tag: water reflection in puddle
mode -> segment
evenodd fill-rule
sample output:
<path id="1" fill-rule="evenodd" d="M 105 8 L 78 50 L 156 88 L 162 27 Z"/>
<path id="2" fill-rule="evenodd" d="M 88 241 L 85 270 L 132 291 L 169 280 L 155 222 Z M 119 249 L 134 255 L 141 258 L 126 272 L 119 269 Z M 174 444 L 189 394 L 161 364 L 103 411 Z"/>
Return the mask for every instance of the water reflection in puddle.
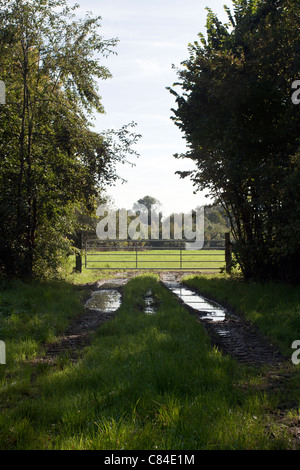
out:
<path id="1" fill-rule="evenodd" d="M 86 302 L 85 307 L 89 309 L 94 310 L 105 312 L 109 312 L 116 311 L 120 307 L 121 303 L 121 294 L 118 290 L 108 289 L 104 289 L 93 292 L 92 297 Z"/>
<path id="2" fill-rule="evenodd" d="M 226 310 L 215 302 L 208 300 L 185 287 L 179 286 L 181 287 L 169 287 L 171 291 L 181 299 L 184 303 L 200 313 L 202 318 L 213 321 L 224 321 L 227 313 Z"/>
<path id="3" fill-rule="evenodd" d="M 154 300 L 152 296 L 152 292 L 150 289 L 146 294 L 144 298 L 145 307 L 144 308 L 144 313 L 148 315 L 152 315 L 156 313 L 156 311 L 154 305 Z"/>

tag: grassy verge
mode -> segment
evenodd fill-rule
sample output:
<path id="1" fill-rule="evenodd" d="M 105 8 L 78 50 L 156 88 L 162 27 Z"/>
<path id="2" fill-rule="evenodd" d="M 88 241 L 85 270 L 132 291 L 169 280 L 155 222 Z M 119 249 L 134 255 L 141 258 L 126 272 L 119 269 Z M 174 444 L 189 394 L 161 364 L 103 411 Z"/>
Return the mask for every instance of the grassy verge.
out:
<path id="1" fill-rule="evenodd" d="M 82 256 L 82 273 L 75 272 L 75 256 L 70 256 L 66 264 L 61 269 L 60 275 L 70 284 L 75 285 L 82 285 L 95 282 L 100 279 L 108 279 L 113 277 L 117 275 L 122 275 L 122 270 L 115 269 L 99 270 L 100 269 L 93 270 L 85 268 L 85 263 L 84 256 Z"/>
<path id="2" fill-rule="evenodd" d="M 135 449 L 271 449 L 290 448 L 292 444 L 285 428 L 277 423 L 275 416 L 278 397 L 260 390 L 261 373 L 251 368 L 243 367 L 211 346 L 209 339 L 201 326 L 158 281 L 157 275 L 141 275 L 125 285 L 122 305 L 115 319 L 99 328 L 92 344 L 77 364 L 66 363 L 58 369 L 44 368 L 31 370 L 31 375 L 14 378 L 13 383 L 7 372 L 1 383 L 0 449 Z M 143 311 L 143 296 L 151 288 L 159 308 L 155 315 L 145 315 Z M 74 287 L 70 286 L 68 296 L 74 299 L 75 304 L 74 311 L 80 307 L 79 298 Z M 48 297 L 48 308 L 50 312 L 57 299 Z M 64 316 L 61 310 L 69 310 L 63 303 L 60 308 L 60 314 Z M 32 337 L 33 333 L 29 328 L 27 337 Z M 2 367 L 15 367 L 12 363 Z"/>
<path id="3" fill-rule="evenodd" d="M 0 381 L 1 403 L 2 407 L 11 406 L 18 401 L 20 393 L 30 389 L 30 380 L 32 369 L 28 362 L 43 353 L 44 346 L 55 339 L 68 325 L 71 319 L 82 311 L 79 292 L 75 292 L 74 287 L 67 282 L 61 281 L 29 284 L 21 282 L 14 281 L 0 284 L 0 339 L 5 342 L 6 358 L 6 364 L 0 365 Z"/>
<path id="4" fill-rule="evenodd" d="M 21 361 L 24 356 L 31 358 L 34 357 L 40 343 L 45 343 L 54 339 L 56 335 L 64 330 L 73 316 L 79 313 L 81 307 L 78 303 L 78 299 L 73 294 L 74 287 L 65 281 L 58 281 L 29 284 L 15 281 L 1 286 L 0 291 L 0 335 L 7 343 L 9 351 L 7 358 L 10 364 Z M 27 343 L 28 349 L 25 348 Z"/>

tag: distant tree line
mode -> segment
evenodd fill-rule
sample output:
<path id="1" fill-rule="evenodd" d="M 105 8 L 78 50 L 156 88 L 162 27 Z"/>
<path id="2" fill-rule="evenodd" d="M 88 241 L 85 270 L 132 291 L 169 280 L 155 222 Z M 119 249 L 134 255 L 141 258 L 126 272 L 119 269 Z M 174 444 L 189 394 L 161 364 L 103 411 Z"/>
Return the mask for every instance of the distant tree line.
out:
<path id="1" fill-rule="evenodd" d="M 141 220 L 142 224 L 137 223 L 136 228 L 137 234 L 141 240 L 147 240 L 147 245 L 158 246 L 178 246 L 178 240 L 189 241 L 193 240 L 185 235 L 185 226 L 186 214 L 181 213 L 175 214 L 163 214 L 160 210 L 161 202 L 153 196 L 148 195 L 141 198 L 128 210 L 124 208 L 114 210 L 116 221 L 115 239 L 117 248 L 123 245 L 135 245 L 130 241 L 119 244 L 118 240 L 124 239 L 119 230 L 119 223 L 120 211 L 126 211 L 127 223 L 127 230 L 132 222 Z M 204 207 L 204 246 L 224 246 L 225 240 L 225 233 L 230 232 L 230 221 L 225 211 L 221 205 L 211 204 Z M 106 212 L 103 217 L 90 217 L 86 218 L 86 227 L 90 229 L 85 233 L 84 238 L 96 238 L 96 227 L 99 220 L 105 220 Z M 193 233 L 196 233 L 197 223 L 196 212 L 200 208 L 196 208 L 188 213 L 192 215 L 192 221 L 191 228 Z M 163 227 L 164 223 L 167 228 L 168 235 L 167 240 L 164 234 Z M 125 239 L 131 239 L 127 232 Z M 154 238 L 153 231 L 157 235 Z M 109 204 L 106 209 L 110 210 Z M 155 241 L 156 237 L 160 241 Z M 109 245 L 114 245 L 111 241 Z M 180 221 L 180 227 L 177 222 Z"/>

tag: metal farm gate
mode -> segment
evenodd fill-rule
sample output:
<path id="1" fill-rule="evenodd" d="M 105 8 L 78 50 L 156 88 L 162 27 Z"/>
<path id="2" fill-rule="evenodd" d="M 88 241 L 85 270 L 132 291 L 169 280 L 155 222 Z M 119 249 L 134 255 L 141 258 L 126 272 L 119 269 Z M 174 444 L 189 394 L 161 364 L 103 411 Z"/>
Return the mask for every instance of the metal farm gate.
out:
<path id="1" fill-rule="evenodd" d="M 209 244 L 205 244 L 202 249 L 196 250 L 187 250 L 184 240 L 134 240 L 130 239 L 122 240 L 111 240 L 89 239 L 85 239 L 85 269 L 96 269 L 153 270 L 201 270 L 214 271 L 225 267 L 227 272 L 230 270 L 231 258 L 231 245 L 228 233 L 226 234 L 225 241 L 210 242 Z"/>

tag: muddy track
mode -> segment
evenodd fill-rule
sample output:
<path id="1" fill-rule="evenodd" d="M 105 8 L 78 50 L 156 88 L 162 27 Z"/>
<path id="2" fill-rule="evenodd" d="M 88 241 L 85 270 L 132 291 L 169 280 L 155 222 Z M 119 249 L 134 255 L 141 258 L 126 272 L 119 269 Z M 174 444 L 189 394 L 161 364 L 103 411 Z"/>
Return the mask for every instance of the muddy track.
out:
<path id="1" fill-rule="evenodd" d="M 191 308 L 185 305 L 192 315 L 196 315 L 197 319 L 204 327 L 210 336 L 212 344 L 216 345 L 219 349 L 235 358 L 238 362 L 255 366 L 263 366 L 267 368 L 264 374 L 265 379 L 260 386 L 260 391 L 275 394 L 284 392 L 286 399 L 278 408 L 277 420 L 280 424 L 288 429 L 295 449 L 299 449 L 300 433 L 299 419 L 296 418 L 292 420 L 286 415 L 285 410 L 298 407 L 298 401 L 291 402 L 288 391 L 288 381 L 291 375 L 290 362 L 280 354 L 277 348 L 252 325 L 240 318 L 228 318 L 221 322 L 212 322 L 205 320 Z M 116 315 L 118 311 L 104 312 L 84 308 L 83 313 L 75 318 L 63 335 L 54 343 L 48 345 L 44 356 L 36 359 L 33 364 L 43 363 L 57 365 L 61 357 L 66 357 L 73 362 L 77 362 L 83 349 L 90 344 L 95 332 L 101 325 L 110 320 Z M 95 290 L 104 289 L 118 289 L 122 294 L 122 287 L 133 277 L 138 274 L 130 272 L 112 279 L 102 280 L 95 283 L 78 287 L 85 293 L 83 301 L 87 301 Z M 168 288 L 171 283 L 179 283 L 186 273 L 162 272 L 159 280 Z M 35 377 L 35 373 L 32 373 L 32 381 Z M 246 388 L 250 385 L 245 384 Z"/>
<path id="2" fill-rule="evenodd" d="M 288 360 L 282 356 L 277 348 L 254 326 L 240 318 L 234 317 L 227 317 L 223 322 L 212 322 L 204 319 L 195 311 L 191 307 L 184 305 L 197 319 L 204 327 L 210 336 L 212 343 L 226 354 L 230 354 L 240 362 L 256 366 L 277 366 L 283 364 Z M 43 358 L 36 359 L 39 362 L 55 362 L 59 356 L 67 355 L 73 362 L 77 360 L 82 349 L 90 344 L 93 335 L 98 328 L 104 323 L 114 318 L 116 312 L 105 311 L 105 312 L 84 308 L 83 313 L 74 319 L 66 331 L 53 343 L 48 345 Z M 84 302 L 92 295 L 93 291 L 101 289 L 117 289 L 122 291 L 122 287 L 133 277 L 138 273 L 129 272 L 111 279 L 104 279 L 97 282 L 79 287 L 85 292 Z M 160 282 L 168 288 L 170 285 L 179 284 L 183 276 L 188 273 L 176 272 L 162 272 L 160 275 Z"/>
<path id="3" fill-rule="evenodd" d="M 56 341 L 47 345 L 44 356 L 36 359 L 32 362 L 39 363 L 45 363 L 54 364 L 63 357 L 66 357 L 73 362 L 76 362 L 80 356 L 82 350 L 89 345 L 95 332 L 101 325 L 115 317 L 117 311 L 100 311 L 84 307 L 84 311 L 76 318 L 72 321 L 70 325 Z M 134 274 L 130 273 L 125 277 L 117 277 L 113 279 L 103 279 L 94 283 L 80 286 L 77 288 L 84 291 L 84 303 L 90 298 L 93 292 L 102 289 L 116 289 L 121 291 L 123 285 L 125 285 Z"/>
<path id="4" fill-rule="evenodd" d="M 281 426 L 285 427 L 290 434 L 294 449 L 300 450 L 300 421 L 297 417 L 291 419 L 288 415 L 288 411 L 292 409 L 298 410 L 300 400 L 290 397 L 289 388 L 288 384 L 294 373 L 290 359 L 283 356 L 277 347 L 270 342 L 270 339 L 263 335 L 258 328 L 243 319 L 235 314 L 231 317 L 229 314 L 223 321 L 210 321 L 203 318 L 197 311 L 185 304 L 184 307 L 193 315 L 195 315 L 199 323 L 204 327 L 208 334 L 212 344 L 218 347 L 218 349 L 234 358 L 240 363 L 250 366 L 254 366 L 256 370 L 263 370 L 261 384 L 253 387 L 262 392 L 270 393 L 281 397 L 278 404 L 275 418 Z M 186 273 L 177 272 L 160 273 L 160 280 L 168 289 L 172 286 L 180 284 L 182 278 Z M 249 384 L 244 384 L 245 389 L 249 389 Z"/>
<path id="5" fill-rule="evenodd" d="M 284 358 L 277 347 L 271 343 L 269 339 L 260 332 L 258 328 L 234 314 L 231 317 L 230 313 L 223 321 L 211 321 L 204 318 L 199 313 L 189 306 L 184 304 L 185 308 L 189 310 L 205 328 L 209 335 L 213 344 L 223 351 L 225 354 L 229 354 L 235 358 L 240 362 L 256 366 L 277 366 L 286 362 L 287 358 Z M 180 285 L 183 273 L 168 273 L 160 273 L 160 281 L 167 287 L 176 285 Z"/>

